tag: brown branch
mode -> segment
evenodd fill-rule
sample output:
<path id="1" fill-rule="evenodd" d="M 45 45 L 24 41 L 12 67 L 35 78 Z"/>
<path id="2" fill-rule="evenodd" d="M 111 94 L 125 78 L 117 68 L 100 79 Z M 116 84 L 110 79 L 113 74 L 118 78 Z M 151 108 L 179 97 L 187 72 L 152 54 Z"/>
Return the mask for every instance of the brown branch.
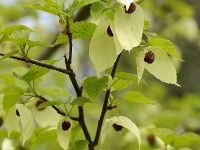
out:
<path id="1" fill-rule="evenodd" d="M 35 64 L 36 65 L 46 68 L 60 72 L 65 74 L 72 75 L 73 75 L 73 72 L 70 71 L 63 68 L 60 68 L 47 63 L 46 63 L 36 60 L 28 58 L 25 58 L 17 56 L 10 56 L 12 57 L 8 57 L 10 58 L 26 62 L 27 63 Z M 4 53 L 0 53 L 0 56 L 4 56 L 5 55 Z"/>
<path id="2" fill-rule="evenodd" d="M 97 146 L 98 145 L 99 137 L 100 139 L 100 134 L 103 122 L 107 109 L 107 105 L 110 93 L 110 89 L 109 88 L 106 92 L 106 93 L 103 106 L 102 110 L 98 123 L 95 137 L 94 141 L 93 145 L 94 143 L 94 146 Z M 116 72 L 117 67 L 121 54 L 122 53 L 120 53 L 117 58 L 113 66 L 112 73 L 111 71 L 111 76 L 113 79 Z"/>

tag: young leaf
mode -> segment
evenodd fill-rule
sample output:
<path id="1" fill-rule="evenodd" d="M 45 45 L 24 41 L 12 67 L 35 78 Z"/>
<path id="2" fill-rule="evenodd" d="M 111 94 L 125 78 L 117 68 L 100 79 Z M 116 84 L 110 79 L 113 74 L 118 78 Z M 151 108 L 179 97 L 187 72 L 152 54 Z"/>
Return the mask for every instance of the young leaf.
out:
<path id="1" fill-rule="evenodd" d="M 72 24 L 71 31 L 73 33 L 72 35 L 73 39 L 84 38 L 91 38 L 96 28 L 96 25 L 93 23 L 88 22 L 84 21 L 80 21 L 82 22 L 76 22 Z"/>
<path id="2" fill-rule="evenodd" d="M 150 73 L 163 82 L 171 84 L 174 84 L 178 86 L 177 81 L 176 70 L 172 62 L 168 56 L 161 48 L 151 46 L 145 48 L 145 51 L 152 51 L 155 55 L 155 59 L 153 63 L 151 64 L 149 64 L 144 61 L 145 53 L 144 51 L 140 52 L 137 57 L 136 60 L 137 66 L 138 78 L 141 79 L 144 69 L 144 68 L 148 70 Z"/>
<path id="3" fill-rule="evenodd" d="M 56 105 L 60 105 L 62 103 L 59 101 L 47 101 L 49 102 L 44 102 L 40 104 L 37 108 L 39 110 L 43 108 L 45 108 L 49 106 Z"/>
<path id="4" fill-rule="evenodd" d="M 47 41 L 37 41 L 27 40 L 26 43 L 29 47 L 39 46 L 46 47 L 51 47 L 50 43 Z"/>
<path id="5" fill-rule="evenodd" d="M 69 41 L 68 36 L 62 33 L 60 33 L 56 40 L 56 43 L 55 41 L 54 46 L 60 44 L 65 43 Z"/>
<path id="6" fill-rule="evenodd" d="M 89 142 L 86 140 L 79 140 L 75 142 L 73 146 L 70 150 L 85 150 L 85 148 Z"/>
<path id="7" fill-rule="evenodd" d="M 119 91 L 125 88 L 133 83 L 133 81 L 129 79 L 127 80 L 121 79 L 116 77 L 113 79 L 113 83 L 112 88 L 117 91 Z"/>
<path id="8" fill-rule="evenodd" d="M 23 144 L 29 139 L 33 132 L 35 127 L 34 119 L 30 110 L 22 104 L 16 104 L 16 108 L 19 112 L 22 125 L 22 132 L 23 140 Z"/>
<path id="9" fill-rule="evenodd" d="M 118 39 L 123 49 L 130 51 L 133 47 L 137 47 L 141 42 L 142 35 L 143 31 L 144 21 L 144 16 L 142 8 L 138 5 L 136 4 L 135 3 L 136 9 L 132 14 L 125 13 L 125 11 L 124 9 L 120 7 L 121 8 L 116 9 L 114 19 L 115 32 L 116 32 Z M 130 3 L 129 4 L 130 6 Z"/>
<path id="10" fill-rule="evenodd" d="M 189 132 L 183 134 L 179 136 L 178 136 L 172 141 L 171 145 L 176 148 L 177 148 L 193 144 L 198 143 L 200 143 L 200 136 L 197 134 Z"/>
<path id="11" fill-rule="evenodd" d="M 16 126 L 20 119 L 16 114 L 16 106 L 15 105 L 11 107 L 8 112 L 6 118 L 6 125 L 8 133 L 8 137 L 9 137 L 14 127 Z"/>
<path id="12" fill-rule="evenodd" d="M 20 51 L 18 50 L 13 50 L 9 52 L 3 56 L 0 60 L 2 60 L 11 56 L 18 53 Z"/>
<path id="13" fill-rule="evenodd" d="M 154 128 L 147 130 L 154 135 L 159 137 L 165 144 L 166 145 L 168 145 L 174 140 L 175 136 L 172 130 L 165 128 Z"/>
<path id="14" fill-rule="evenodd" d="M 48 130 L 50 131 L 45 131 L 39 134 L 36 139 L 34 143 L 31 145 L 30 150 L 31 150 L 40 145 L 44 143 L 53 139 L 56 139 L 57 137 L 56 130 Z"/>
<path id="15" fill-rule="evenodd" d="M 129 118 L 122 116 L 116 117 L 116 116 L 109 119 L 106 119 L 104 124 L 103 125 L 101 133 L 101 148 L 102 146 L 102 145 L 105 139 L 108 132 L 114 123 L 118 125 L 123 126 L 125 128 L 129 130 L 135 135 L 138 140 L 139 144 L 139 148 L 140 150 L 141 140 L 140 133 L 138 128 L 137 127 Z"/>
<path id="16" fill-rule="evenodd" d="M 3 107 L 5 112 L 8 113 L 9 109 L 18 102 L 19 97 L 23 94 L 23 89 L 19 87 L 15 87 L 7 91 L 5 95 L 4 96 L 3 103 Z"/>
<path id="17" fill-rule="evenodd" d="M 92 62 L 97 73 L 99 73 L 103 71 L 112 66 L 117 58 L 117 50 L 115 45 L 114 38 L 109 36 L 107 32 L 107 29 L 109 25 L 108 22 L 103 22 L 98 25 L 94 33 L 89 46 L 89 55 Z M 103 62 L 102 60 L 103 57 Z"/>
<path id="18" fill-rule="evenodd" d="M 92 103 L 92 102 L 89 98 L 83 97 L 79 97 L 75 98 L 71 104 L 72 105 L 82 106 L 86 103 Z"/>
<path id="19" fill-rule="evenodd" d="M 77 9 L 81 8 L 85 6 L 93 3 L 98 1 L 100 0 L 80 0 L 77 6 Z"/>
<path id="20" fill-rule="evenodd" d="M 150 101 L 140 93 L 138 92 L 133 91 L 129 91 L 124 94 L 124 99 L 129 102 L 135 102 L 139 103 L 148 104 L 156 105 L 156 103 Z"/>
<path id="21" fill-rule="evenodd" d="M 96 99 L 100 93 L 106 86 L 109 80 L 107 76 L 104 76 L 100 78 L 95 76 L 91 76 L 93 77 L 89 77 L 84 80 L 83 87 L 85 91 L 92 99 Z"/>
<path id="22" fill-rule="evenodd" d="M 40 10 L 53 14 L 58 15 L 62 15 L 66 16 L 68 15 L 64 12 L 60 10 L 55 6 L 57 5 L 47 4 L 49 3 L 45 4 L 43 4 L 38 2 L 36 3 L 35 3 L 31 5 L 27 5 L 27 7 L 35 9 Z"/>
<path id="23" fill-rule="evenodd" d="M 59 122 L 57 128 L 57 135 L 60 146 L 65 150 L 67 150 L 69 145 L 70 135 L 71 131 L 71 127 L 67 130 L 64 131 L 62 128 L 62 124 L 64 121 L 68 121 L 68 122 L 72 123 L 71 120 L 65 117 L 62 117 Z"/>
<path id="24" fill-rule="evenodd" d="M 94 19 L 95 20 L 96 20 L 100 17 L 103 12 L 104 9 L 107 8 L 108 8 L 109 4 L 105 2 L 100 1 L 96 1 L 98 2 L 93 3 L 90 9 L 90 12 L 92 16 Z"/>
<path id="25" fill-rule="evenodd" d="M 163 49 L 163 50 L 171 55 L 176 58 L 180 60 L 183 60 L 179 57 L 178 53 L 177 53 L 175 48 L 170 40 L 168 40 L 160 38 L 149 38 L 148 41 L 150 45 L 159 47 Z"/>
<path id="26" fill-rule="evenodd" d="M 11 35 L 14 31 L 18 31 L 27 30 L 31 32 L 33 32 L 31 29 L 23 25 L 13 25 L 15 26 L 11 26 L 5 27 L 0 30 L 0 34 L 2 34 L 2 33 L 6 35 Z"/>
<path id="27" fill-rule="evenodd" d="M 64 5 L 66 1 L 67 0 L 42 0 L 46 3 L 60 6 L 61 8 L 65 6 Z"/>
<path id="28" fill-rule="evenodd" d="M 27 82 L 29 82 L 36 79 L 41 77 L 48 73 L 49 71 L 49 69 L 48 68 L 40 67 L 42 66 L 32 65 L 26 74 L 25 74 L 20 78 L 23 80 Z"/>

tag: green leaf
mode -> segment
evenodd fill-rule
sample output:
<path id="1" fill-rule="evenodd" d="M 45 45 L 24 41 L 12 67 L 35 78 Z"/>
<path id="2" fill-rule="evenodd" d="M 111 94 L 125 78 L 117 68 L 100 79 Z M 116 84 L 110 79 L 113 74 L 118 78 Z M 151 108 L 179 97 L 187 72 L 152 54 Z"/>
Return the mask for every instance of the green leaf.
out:
<path id="1" fill-rule="evenodd" d="M 29 47 L 39 46 L 46 47 L 51 47 L 50 43 L 47 41 L 35 41 L 27 40 L 26 43 Z"/>
<path id="2" fill-rule="evenodd" d="M 74 137 L 79 133 L 80 130 L 81 132 L 81 127 L 79 123 L 77 124 L 75 124 L 77 125 L 73 127 L 71 131 L 71 136 Z"/>
<path id="3" fill-rule="evenodd" d="M 81 8 L 85 6 L 93 3 L 98 1 L 100 0 L 79 0 L 77 7 L 77 9 Z"/>
<path id="4" fill-rule="evenodd" d="M 122 49 L 124 49 L 128 51 L 132 50 L 133 47 L 137 47 L 141 42 L 143 32 L 144 20 L 144 16 L 142 8 L 137 4 L 135 4 L 136 6 L 136 10 L 131 14 L 125 13 L 124 8 L 120 7 L 115 10 L 114 21 L 114 25 L 116 34 L 120 43 L 122 47 Z M 127 4 L 130 5 L 130 4 L 131 3 Z"/>
<path id="5" fill-rule="evenodd" d="M 72 121 L 69 119 L 65 117 L 62 117 L 59 122 L 57 128 L 57 135 L 60 146 L 65 150 L 67 150 L 69 145 L 70 137 L 71 130 L 72 126 Z M 69 121 L 71 123 L 71 127 L 67 130 L 64 131 L 62 128 L 62 123 L 65 121 Z"/>
<path id="6" fill-rule="evenodd" d="M 109 80 L 107 76 L 104 76 L 100 78 L 95 76 L 91 76 L 93 77 L 89 77 L 84 80 L 83 87 L 85 91 L 90 97 L 90 98 L 95 99 L 97 98 L 100 93 L 106 86 Z"/>
<path id="7" fill-rule="evenodd" d="M 153 129 L 148 129 L 149 132 L 154 135 L 159 137 L 165 144 L 166 145 L 168 145 L 174 140 L 175 136 L 172 130 L 171 129 L 163 128 L 151 128 Z"/>
<path id="8" fill-rule="evenodd" d="M 114 19 L 114 12 L 110 10 L 108 10 L 104 12 L 106 18 L 109 20 L 113 21 Z"/>
<path id="9" fill-rule="evenodd" d="M 150 24 L 150 22 L 146 20 L 144 20 L 144 25 L 143 30 L 147 30 L 145 29 L 149 28 Z"/>
<path id="10" fill-rule="evenodd" d="M 170 40 L 168 40 L 160 38 L 149 38 L 148 41 L 150 45 L 159 47 L 163 49 L 163 50 L 171 55 L 176 58 L 180 60 L 183 60 L 179 57 L 178 53 L 177 53 L 175 48 Z"/>
<path id="11" fill-rule="evenodd" d="M 48 130 L 50 131 L 45 131 L 39 134 L 36 139 L 35 141 L 31 146 L 30 150 L 31 150 L 36 147 L 44 143 L 53 139 L 56 139 L 57 137 L 56 130 Z"/>
<path id="12" fill-rule="evenodd" d="M 144 31 L 144 34 L 149 38 L 156 38 L 157 36 L 157 34 L 156 33 Z"/>
<path id="13" fill-rule="evenodd" d="M 23 25 L 13 25 L 15 26 L 11 26 L 5 27 L 0 30 L 0 34 L 2 34 L 2 33 L 6 35 L 10 35 L 15 31 L 27 30 L 31 32 L 33 32 L 31 29 Z"/>
<path id="14" fill-rule="evenodd" d="M 3 107 L 5 112 L 8 113 L 9 109 L 18 102 L 19 97 L 23 94 L 23 89 L 19 87 L 15 87 L 11 89 L 6 92 L 4 96 L 3 103 Z"/>
<path id="15" fill-rule="evenodd" d="M 40 67 L 42 66 L 32 65 L 26 74 L 21 77 L 21 79 L 27 82 L 29 82 L 36 79 L 41 77 L 48 73 L 49 71 L 49 69 L 48 68 Z"/>
<path id="16" fill-rule="evenodd" d="M 38 110 L 44 108 L 49 107 L 47 106 L 60 105 L 62 103 L 59 101 L 47 101 L 49 102 L 44 102 L 40 104 L 37 108 Z"/>
<path id="17" fill-rule="evenodd" d="M 91 14 L 94 19 L 95 20 L 96 20 L 100 17 L 103 12 L 104 9 L 107 8 L 108 8 L 109 4 L 105 2 L 99 1 L 96 2 L 91 5 L 90 12 Z"/>
<path id="18" fill-rule="evenodd" d="M 9 137 L 9 138 L 16 139 L 20 137 L 21 135 L 22 134 L 16 131 L 12 131 L 12 132 Z M 2 138 L 3 139 L 8 137 L 8 131 L 7 133 L 6 129 L 0 129 L 0 138 Z M 16 125 L 16 124 L 15 123 L 15 125 Z"/>
<path id="19" fill-rule="evenodd" d="M 20 31 L 15 31 L 8 37 L 11 38 L 22 38 L 29 39 L 30 31 L 28 30 L 18 30 Z"/>
<path id="20" fill-rule="evenodd" d="M 120 79 L 116 77 L 113 79 L 113 83 L 112 88 L 114 88 L 114 90 L 119 91 L 125 88 L 133 83 L 133 81 L 129 79 L 128 80 Z"/>
<path id="21" fill-rule="evenodd" d="M 136 137 L 139 143 L 139 148 L 140 150 L 141 140 L 140 133 L 138 128 L 137 127 L 129 118 L 122 116 L 116 117 L 116 116 L 109 119 L 106 119 L 102 127 L 101 134 L 101 148 L 102 146 L 102 145 L 105 140 L 107 134 L 110 129 L 114 123 L 118 125 L 122 126 L 127 129 L 131 131 Z"/>
<path id="22" fill-rule="evenodd" d="M 20 51 L 18 50 L 13 50 L 9 52 L 4 55 L 0 60 L 2 60 L 11 56 L 18 53 Z"/>
<path id="23" fill-rule="evenodd" d="M 198 143 L 200 143 L 200 136 L 197 134 L 189 132 L 183 134 L 179 136 L 178 136 L 172 141 L 171 145 L 176 148 L 177 148 L 193 144 Z"/>
<path id="24" fill-rule="evenodd" d="M 56 45 L 68 42 L 69 41 L 68 36 L 62 33 L 60 33 L 56 40 L 57 41 L 53 44 Z"/>
<path id="25" fill-rule="evenodd" d="M 117 48 L 114 41 L 114 38 L 109 36 L 107 33 L 107 29 L 109 25 L 109 23 L 108 22 L 99 23 L 96 29 L 90 42 L 89 49 L 89 55 L 92 62 L 97 73 L 104 71 L 113 65 L 117 58 Z M 102 60 L 103 58 L 103 62 Z"/>
<path id="26" fill-rule="evenodd" d="M 86 140 L 79 140 L 75 142 L 73 146 L 74 147 L 69 150 L 85 150 L 85 148 L 89 142 Z"/>
<path id="27" fill-rule="evenodd" d="M 90 38 L 92 37 L 94 32 L 96 28 L 96 25 L 93 23 L 88 22 L 84 21 L 80 21 L 82 22 L 76 22 L 72 24 L 71 31 L 73 33 L 72 35 L 73 39 L 84 38 Z"/>
<path id="28" fill-rule="evenodd" d="M 66 1 L 67 0 L 43 0 L 43 2 L 51 4 L 54 4 L 55 6 L 55 4 L 61 7 L 64 7 L 64 5 Z"/>
<path id="29" fill-rule="evenodd" d="M 9 137 L 13 129 L 14 128 L 15 128 L 20 119 L 16 114 L 16 106 L 15 105 L 11 107 L 8 112 L 6 118 L 6 122 L 5 120 L 8 133 L 8 137 Z"/>
<path id="30" fill-rule="evenodd" d="M 156 103 L 150 101 L 140 93 L 138 92 L 133 91 L 129 91 L 124 94 L 124 99 L 129 102 L 135 102 L 145 104 L 149 104 L 156 105 Z"/>
<path id="31" fill-rule="evenodd" d="M 153 63 L 151 64 L 147 64 L 149 63 L 144 62 L 145 53 L 144 51 L 140 52 L 136 58 L 137 67 L 137 71 L 139 80 L 141 79 L 144 69 L 144 68 L 148 70 L 150 73 L 163 82 L 171 84 L 174 84 L 178 86 L 177 81 L 176 70 L 172 62 L 169 57 L 161 48 L 151 46 L 145 48 L 145 51 L 152 51 L 155 55 L 155 59 Z"/>
<path id="32" fill-rule="evenodd" d="M 27 5 L 27 7 L 35 9 L 40 10 L 53 14 L 58 15 L 62 15 L 67 16 L 67 14 L 61 10 L 56 7 L 56 5 L 50 4 L 46 3 L 48 4 L 43 4 L 38 2 L 36 3 L 35 3 L 31 5 Z"/>
<path id="33" fill-rule="evenodd" d="M 92 103 L 92 102 L 89 98 L 83 97 L 78 97 L 76 98 L 75 98 L 71 104 L 71 105 L 75 105 L 82 106 L 86 103 Z"/>
<path id="34" fill-rule="evenodd" d="M 23 37 L 21 38 L 9 38 L 9 40 L 14 42 L 15 43 L 23 50 L 25 46 L 26 42 L 28 39 Z"/>
<path id="35" fill-rule="evenodd" d="M 34 119 L 30 110 L 22 104 L 16 104 L 16 108 L 19 112 L 22 126 L 22 132 L 23 140 L 23 144 L 29 139 L 33 132 L 35 127 Z"/>

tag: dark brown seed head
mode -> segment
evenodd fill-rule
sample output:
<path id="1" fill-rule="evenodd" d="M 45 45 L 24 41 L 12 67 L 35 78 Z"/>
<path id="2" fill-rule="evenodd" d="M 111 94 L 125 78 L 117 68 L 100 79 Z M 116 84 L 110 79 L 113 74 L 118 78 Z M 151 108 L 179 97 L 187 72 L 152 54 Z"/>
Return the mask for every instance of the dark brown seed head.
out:
<path id="1" fill-rule="evenodd" d="M 123 126 L 113 123 L 115 124 L 112 125 L 116 132 L 117 131 L 121 131 L 123 127 Z"/>
<path id="2" fill-rule="evenodd" d="M 125 12 L 129 14 L 133 13 L 136 9 L 136 5 L 133 3 L 131 3 L 128 9 L 129 10 L 126 10 L 126 6 L 124 5 Z"/>
<path id="3" fill-rule="evenodd" d="M 154 62 L 155 58 L 155 56 L 153 52 L 151 51 L 147 51 L 149 52 L 146 52 L 144 60 L 146 63 L 151 64 Z"/>
<path id="4" fill-rule="evenodd" d="M 111 37 L 115 36 L 114 35 L 109 25 L 107 29 L 107 34 Z"/>
<path id="5" fill-rule="evenodd" d="M 16 110 L 16 115 L 19 116 L 20 116 L 20 114 L 18 110 Z"/>
<path id="6" fill-rule="evenodd" d="M 67 121 L 64 121 L 62 124 L 62 130 L 66 131 L 67 130 L 71 127 L 71 123 Z"/>
<path id="7" fill-rule="evenodd" d="M 153 146 L 154 144 L 155 146 L 156 139 L 155 141 L 155 136 L 151 134 L 150 133 L 147 137 L 147 140 L 149 144 Z"/>
<path id="8" fill-rule="evenodd" d="M 118 107 L 115 105 L 110 105 L 112 106 L 107 106 L 108 111 L 109 110 L 113 110 L 111 109 L 116 108 Z"/>
<path id="9" fill-rule="evenodd" d="M 45 101 L 39 100 L 38 100 L 35 105 L 37 107 Z M 40 108 L 42 109 L 37 109 L 40 110 L 44 110 L 46 108 Z"/>
<path id="10" fill-rule="evenodd" d="M 0 117 L 0 128 L 2 126 L 3 122 L 3 118 Z"/>

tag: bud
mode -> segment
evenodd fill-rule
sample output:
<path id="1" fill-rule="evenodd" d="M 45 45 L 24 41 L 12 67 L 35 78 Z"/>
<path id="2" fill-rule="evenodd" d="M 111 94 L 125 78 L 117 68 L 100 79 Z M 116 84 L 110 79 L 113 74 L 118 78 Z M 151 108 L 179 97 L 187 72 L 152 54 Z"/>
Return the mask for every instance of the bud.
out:
<path id="1" fill-rule="evenodd" d="M 155 58 L 155 56 L 153 52 L 151 51 L 147 51 L 149 52 L 146 52 L 144 60 L 146 63 L 151 64 L 154 62 Z"/>
<path id="2" fill-rule="evenodd" d="M 16 115 L 19 116 L 20 116 L 20 114 L 18 110 L 16 110 Z"/>
<path id="3" fill-rule="evenodd" d="M 112 125 L 115 131 L 121 131 L 123 127 L 123 126 L 113 123 L 115 124 Z"/>
<path id="4" fill-rule="evenodd" d="M 107 34 L 111 37 L 115 36 L 114 35 L 109 25 L 107 29 Z"/>

